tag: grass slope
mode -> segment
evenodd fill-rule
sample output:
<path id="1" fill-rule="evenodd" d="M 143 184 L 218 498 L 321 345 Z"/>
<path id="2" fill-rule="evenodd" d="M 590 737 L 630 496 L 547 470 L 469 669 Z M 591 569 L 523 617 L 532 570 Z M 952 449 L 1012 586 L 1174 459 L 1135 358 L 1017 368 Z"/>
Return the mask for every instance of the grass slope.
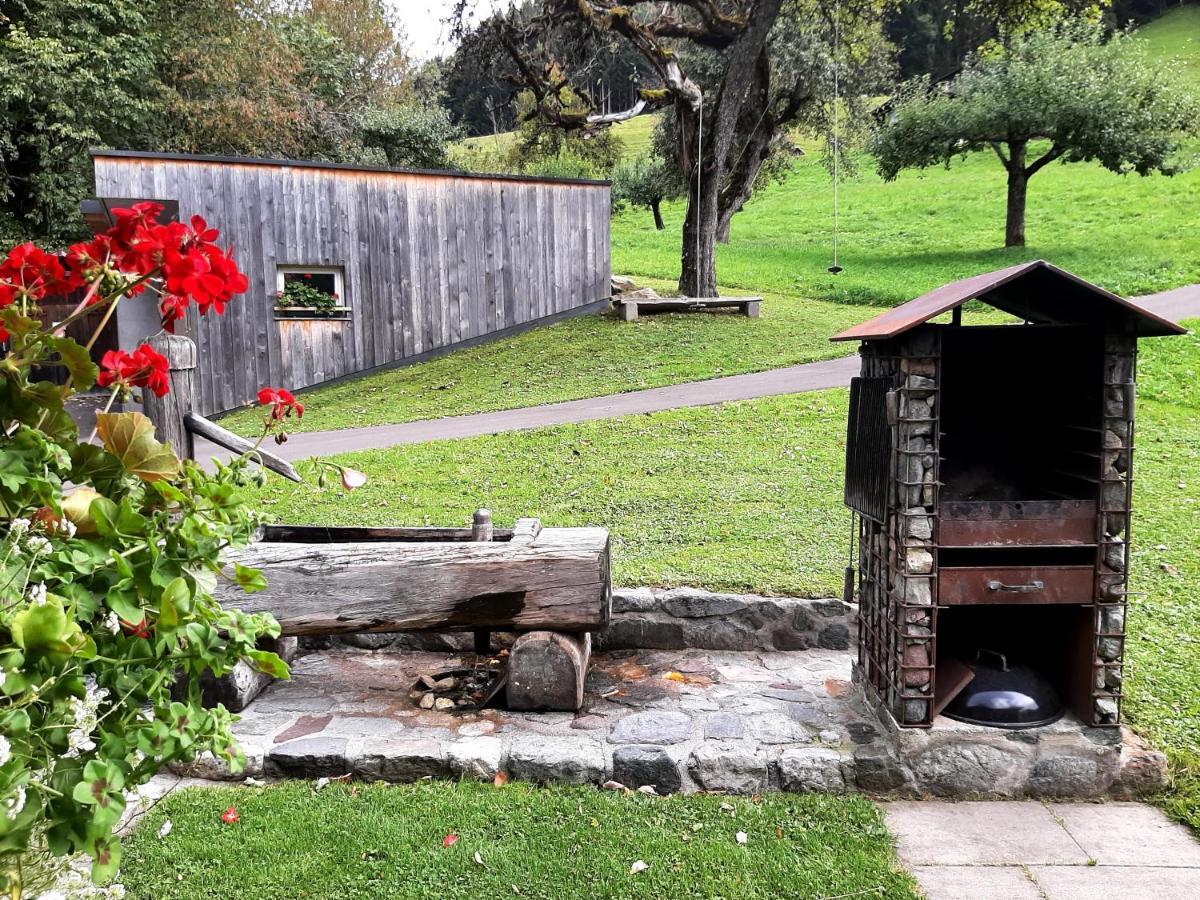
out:
<path id="1" fill-rule="evenodd" d="M 130 897 L 157 900 L 244 897 L 334 898 L 468 898 L 514 896 L 558 900 L 568 897 L 625 898 L 734 898 L 880 896 L 901 900 L 918 896 L 909 877 L 899 871 L 879 812 L 864 798 L 774 795 L 754 801 L 709 796 L 650 798 L 579 788 L 540 789 L 515 783 L 500 789 L 473 784 L 330 786 L 317 795 L 307 783 L 287 783 L 269 788 L 194 790 L 173 795 L 153 810 L 127 843 L 121 877 Z M 242 819 L 233 826 L 220 822 L 221 811 L 236 803 Z M 172 833 L 162 841 L 155 834 L 167 817 L 174 823 Z M 630 874 L 630 866 L 639 859 L 649 864 L 644 873 Z M 460 841 L 443 849 L 443 836 L 458 833 Z M 749 834 L 746 845 L 736 843 L 737 831 Z"/>
<path id="2" fill-rule="evenodd" d="M 768 291 L 842 303 L 898 304 L 951 280 L 1043 257 L 1120 294 L 1139 295 L 1200 281 L 1200 247 L 1191 235 L 1200 206 L 1200 170 L 1174 176 L 1118 176 L 1092 164 L 1050 165 L 1030 181 L 1026 248 L 1003 249 L 1005 174 L 993 154 L 973 154 L 945 168 L 903 172 L 893 183 L 882 183 L 869 159 L 860 160 L 860 176 L 841 185 L 839 261 L 846 271 L 834 277 L 825 271 L 831 260 L 832 191 L 829 176 L 815 153 L 799 160 L 785 183 L 767 189 L 733 220 L 730 243 L 718 248 L 717 269 L 721 283 L 737 290 Z M 676 278 L 679 270 L 679 233 L 685 206 L 678 202 L 665 205 L 666 231 L 656 232 L 648 212 L 633 209 L 615 217 L 613 229 L 613 271 L 662 278 Z"/>
<path id="3" fill-rule="evenodd" d="M 1148 54 L 1158 59 L 1173 58 L 1180 60 L 1193 84 L 1200 84 L 1200 7 L 1194 5 L 1177 7 L 1140 28 L 1138 32 L 1139 38 L 1143 41 Z"/>

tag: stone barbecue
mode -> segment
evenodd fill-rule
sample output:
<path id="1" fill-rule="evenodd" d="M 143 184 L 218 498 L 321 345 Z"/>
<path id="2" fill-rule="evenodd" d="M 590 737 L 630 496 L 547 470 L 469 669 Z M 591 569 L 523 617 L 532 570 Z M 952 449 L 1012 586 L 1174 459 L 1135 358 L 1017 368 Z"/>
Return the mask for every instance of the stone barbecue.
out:
<path id="1" fill-rule="evenodd" d="M 928 727 L 976 679 L 990 659 L 1000 680 L 1022 668 L 1044 682 L 1057 705 L 1083 726 L 1115 726 L 1120 723 L 1128 568 L 1137 338 L 1184 333 L 1180 326 L 1040 260 L 946 285 L 833 338 L 861 341 L 862 373 L 852 383 L 847 448 L 846 503 L 860 518 L 857 590 L 860 607 L 857 676 L 872 699 L 901 727 Z M 976 299 L 1015 317 L 1011 324 L 964 325 L 961 307 Z"/>

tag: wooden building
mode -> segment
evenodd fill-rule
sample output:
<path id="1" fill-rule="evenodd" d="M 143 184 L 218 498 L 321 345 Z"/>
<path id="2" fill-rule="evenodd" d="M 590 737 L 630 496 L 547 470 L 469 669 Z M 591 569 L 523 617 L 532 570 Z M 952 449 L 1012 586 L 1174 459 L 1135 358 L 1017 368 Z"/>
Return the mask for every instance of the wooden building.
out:
<path id="1" fill-rule="evenodd" d="M 98 200 L 89 205 L 94 212 L 140 199 L 174 202 L 183 221 L 198 213 L 219 230 L 251 284 L 221 317 L 189 315 L 186 330 L 199 347 L 199 413 L 208 415 L 249 403 L 263 384 L 297 389 L 420 359 L 564 317 L 604 309 L 610 294 L 610 190 L 607 182 L 386 169 L 313 162 L 98 150 L 92 152 Z M 277 309 L 275 293 L 297 278 L 336 298 L 336 310 Z M 156 330 L 149 304 L 126 304 L 120 309 L 119 342 L 126 347 Z"/>

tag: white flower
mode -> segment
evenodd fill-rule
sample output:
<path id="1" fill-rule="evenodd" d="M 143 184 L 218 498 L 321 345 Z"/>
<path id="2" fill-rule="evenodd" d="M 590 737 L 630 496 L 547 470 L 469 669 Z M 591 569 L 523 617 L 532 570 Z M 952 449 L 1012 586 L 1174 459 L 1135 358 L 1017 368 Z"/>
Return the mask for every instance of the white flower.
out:
<path id="1" fill-rule="evenodd" d="M 15 542 L 18 539 L 30 529 L 31 525 L 31 521 L 26 518 L 15 518 L 10 522 L 9 531 L 9 538 Z"/>
<path id="2" fill-rule="evenodd" d="M 38 583 L 30 587 L 28 594 L 28 598 L 31 604 L 38 606 L 43 606 L 47 601 L 47 589 L 45 583 Z"/>
<path id="3" fill-rule="evenodd" d="M 2 735 L 0 735 L 0 767 L 6 764 L 11 758 L 11 746 L 8 740 Z"/>
<path id="4" fill-rule="evenodd" d="M 104 618 L 101 623 L 103 628 L 113 635 L 119 634 L 120 629 L 120 624 L 118 616 L 113 612 L 110 611 Z"/>
<path id="5" fill-rule="evenodd" d="M 171 832 L 173 826 L 171 820 L 167 819 L 160 828 L 157 833 L 158 838 L 161 840 L 168 836 Z"/>
<path id="6" fill-rule="evenodd" d="M 60 521 L 59 528 L 68 538 L 72 538 L 76 535 L 77 527 L 71 520 L 65 518 Z"/>
<path id="7" fill-rule="evenodd" d="M 26 540 L 25 547 L 29 552 L 36 554 L 46 552 L 51 549 L 51 544 L 49 540 L 43 536 L 39 535 L 32 535 Z"/>
<path id="8" fill-rule="evenodd" d="M 6 799 L 4 805 L 7 819 L 11 821 L 16 819 L 23 809 L 26 801 L 26 792 L 24 786 L 18 786 L 14 796 Z"/>

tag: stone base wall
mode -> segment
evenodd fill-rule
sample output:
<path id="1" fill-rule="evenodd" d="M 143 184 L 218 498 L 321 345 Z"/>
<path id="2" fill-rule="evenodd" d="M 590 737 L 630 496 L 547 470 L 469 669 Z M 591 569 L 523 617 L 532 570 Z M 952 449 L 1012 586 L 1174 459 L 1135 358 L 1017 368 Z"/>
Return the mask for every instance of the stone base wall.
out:
<path id="1" fill-rule="evenodd" d="M 675 650 L 692 649 L 750 651 L 826 649 L 847 650 L 854 640 L 854 609 L 838 599 L 809 599 L 716 593 L 694 588 L 657 589 L 643 588 L 618 588 L 613 591 L 610 627 L 593 637 L 596 650 L 645 649 Z M 441 652 L 470 652 L 473 645 L 471 634 L 463 632 L 436 633 L 370 634 L 306 638 L 301 645 L 311 650 L 340 645 L 369 650 L 402 649 Z M 510 645 L 515 635 L 499 632 L 493 637 L 500 646 Z"/>
<path id="2" fill-rule="evenodd" d="M 938 716 L 930 729 L 901 728 L 884 704 L 867 687 L 868 705 L 873 707 L 884 735 L 882 745 L 871 749 L 875 756 L 873 771 L 858 770 L 858 784 L 861 790 L 882 794 L 952 798 L 992 798 L 1129 799 L 1162 789 L 1166 784 L 1166 755 L 1150 749 L 1126 727 L 1090 727 L 1069 715 L 1046 727 L 1016 730 L 981 727 Z M 863 690 L 859 669 L 855 667 L 855 680 Z"/>

